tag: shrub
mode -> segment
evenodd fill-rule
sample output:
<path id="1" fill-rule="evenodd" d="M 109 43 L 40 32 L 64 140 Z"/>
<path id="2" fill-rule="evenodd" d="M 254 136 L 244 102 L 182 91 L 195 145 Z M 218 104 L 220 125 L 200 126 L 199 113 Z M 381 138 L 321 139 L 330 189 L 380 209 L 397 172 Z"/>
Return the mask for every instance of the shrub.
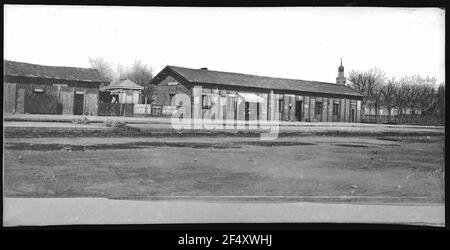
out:
<path id="1" fill-rule="evenodd" d="M 141 132 L 141 130 L 137 128 L 132 127 L 125 125 L 117 127 L 116 126 L 113 130 L 113 131 L 115 134 L 124 135 L 133 135 L 140 134 Z"/>
<path id="2" fill-rule="evenodd" d="M 89 124 L 90 122 L 86 116 L 82 117 L 84 118 L 76 118 L 72 120 L 72 123 L 79 124 Z"/>
<path id="3" fill-rule="evenodd" d="M 126 126 L 127 122 L 126 121 L 122 121 L 114 120 L 112 123 L 111 127 L 115 128 L 122 127 Z"/>
<path id="4" fill-rule="evenodd" d="M 126 126 L 127 122 L 126 121 L 114 120 L 106 120 L 104 123 L 105 126 L 108 127 L 117 128 Z"/>
<path id="5" fill-rule="evenodd" d="M 102 123 L 107 127 L 111 127 L 113 120 L 107 120 Z"/>

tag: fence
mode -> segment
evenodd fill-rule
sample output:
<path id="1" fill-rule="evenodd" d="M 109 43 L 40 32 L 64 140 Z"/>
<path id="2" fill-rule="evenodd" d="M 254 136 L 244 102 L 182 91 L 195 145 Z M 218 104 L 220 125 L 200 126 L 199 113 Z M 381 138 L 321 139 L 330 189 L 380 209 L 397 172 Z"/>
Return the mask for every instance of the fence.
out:
<path id="1" fill-rule="evenodd" d="M 98 115 L 101 116 L 146 116 L 167 117 L 171 117 L 172 113 L 176 112 L 177 108 L 174 106 L 150 105 L 151 104 L 132 104 L 110 103 L 98 103 Z"/>
<path id="2" fill-rule="evenodd" d="M 396 115 L 390 117 L 386 115 L 363 115 L 360 122 L 367 123 L 392 124 L 402 124 L 425 125 L 431 125 L 429 126 L 438 125 L 443 125 L 444 121 L 437 116 L 427 115 L 417 115 L 413 116 L 409 115 Z"/>
<path id="3" fill-rule="evenodd" d="M 151 105 L 149 104 L 134 104 L 133 110 L 133 114 L 136 115 L 150 116 L 152 113 Z"/>
<path id="4" fill-rule="evenodd" d="M 110 103 L 99 103 L 98 106 L 98 115 L 101 116 L 133 116 L 133 105 L 135 104 L 130 104 Z"/>

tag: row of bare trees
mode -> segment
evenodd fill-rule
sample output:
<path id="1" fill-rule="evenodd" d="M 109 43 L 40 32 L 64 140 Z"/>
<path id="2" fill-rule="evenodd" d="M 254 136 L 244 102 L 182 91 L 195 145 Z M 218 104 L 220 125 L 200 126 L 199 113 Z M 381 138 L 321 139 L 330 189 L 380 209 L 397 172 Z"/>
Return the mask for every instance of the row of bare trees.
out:
<path id="1" fill-rule="evenodd" d="M 423 77 L 419 75 L 405 76 L 398 79 L 394 77 L 388 78 L 383 70 L 377 68 L 373 68 L 366 71 L 353 70 L 349 73 L 347 78 L 353 88 L 363 95 L 362 105 L 372 110 L 375 110 L 375 118 L 379 115 L 379 108 L 386 108 L 390 119 L 394 108 L 400 115 L 406 113 L 406 110 L 410 110 L 412 118 L 417 114 L 438 115 L 443 120 L 445 116 L 445 87 L 444 83 L 437 84 L 437 79 L 434 77 Z"/>
<path id="2" fill-rule="evenodd" d="M 109 62 L 102 58 L 89 58 L 90 67 L 95 68 L 99 71 L 102 76 L 111 82 L 115 80 L 126 78 L 142 86 L 146 86 L 150 81 L 153 77 L 153 68 L 145 64 L 141 61 L 136 61 L 130 66 L 126 67 L 119 63 L 114 69 L 113 63 Z"/>
<path id="3" fill-rule="evenodd" d="M 91 67 L 97 69 L 102 76 L 110 82 L 121 79 L 128 79 L 144 87 L 143 95 L 146 99 L 151 100 L 151 97 L 153 88 L 149 83 L 153 77 L 153 67 L 149 66 L 141 61 L 136 61 L 131 65 L 127 67 L 119 63 L 115 68 L 112 63 L 108 61 L 103 58 L 93 58 L 89 57 L 89 62 Z M 107 95 L 109 99 L 109 95 Z"/>

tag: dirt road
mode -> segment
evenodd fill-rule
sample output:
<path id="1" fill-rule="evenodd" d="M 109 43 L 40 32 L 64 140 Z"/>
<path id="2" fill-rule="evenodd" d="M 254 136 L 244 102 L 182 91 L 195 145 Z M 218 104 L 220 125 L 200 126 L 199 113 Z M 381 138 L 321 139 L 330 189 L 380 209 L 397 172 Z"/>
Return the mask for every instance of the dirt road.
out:
<path id="1" fill-rule="evenodd" d="M 444 199 L 444 136 L 418 137 L 348 137 L 306 136 L 281 138 L 271 142 L 261 141 L 257 138 L 231 138 L 211 137 L 165 138 L 6 138 L 4 158 L 4 193 L 6 197 L 104 197 L 126 199 L 141 199 L 211 197 L 226 198 L 255 197 L 259 200 L 330 201 L 360 202 L 371 203 L 401 202 L 442 203 Z"/>

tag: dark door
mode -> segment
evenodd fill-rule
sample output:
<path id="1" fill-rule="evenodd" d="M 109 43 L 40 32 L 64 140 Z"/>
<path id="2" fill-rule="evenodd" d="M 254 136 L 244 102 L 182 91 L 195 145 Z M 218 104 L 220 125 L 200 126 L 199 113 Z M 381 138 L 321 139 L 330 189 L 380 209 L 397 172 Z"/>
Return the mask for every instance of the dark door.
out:
<path id="1" fill-rule="evenodd" d="M 278 102 L 278 107 L 279 119 L 280 121 L 283 120 L 283 112 L 284 106 L 283 99 L 279 99 Z"/>
<path id="2" fill-rule="evenodd" d="M 249 108 L 249 102 L 245 102 L 245 121 L 248 121 L 249 119 L 249 111 L 250 113 Z"/>
<path id="3" fill-rule="evenodd" d="M 351 109 L 350 114 L 350 120 L 353 124 L 355 121 L 355 114 L 354 109 Z"/>
<path id="4" fill-rule="evenodd" d="M 340 108 L 338 103 L 334 103 L 333 105 L 332 120 L 334 122 L 338 122 L 339 120 Z"/>
<path id="5" fill-rule="evenodd" d="M 73 110 L 74 115 L 81 115 L 83 114 L 83 110 L 84 94 L 78 94 L 76 93 L 74 97 L 74 101 Z"/>
<path id="6" fill-rule="evenodd" d="M 238 103 L 236 97 L 232 97 L 233 103 L 234 116 L 234 120 L 237 120 L 238 118 L 238 107 L 239 109 Z"/>
<path id="7" fill-rule="evenodd" d="M 296 101 L 295 113 L 296 119 L 297 121 L 301 121 L 302 117 L 302 101 Z"/>
<path id="8" fill-rule="evenodd" d="M 52 93 L 40 92 L 36 92 L 34 90 L 25 92 L 24 105 L 24 113 L 35 114 L 57 114 L 57 96 L 50 94 Z M 49 92 L 51 90 L 46 90 Z"/>
<path id="9" fill-rule="evenodd" d="M 260 103 L 256 103 L 257 107 L 256 113 L 257 111 L 256 117 L 257 115 L 256 119 L 259 120 L 260 120 Z"/>

